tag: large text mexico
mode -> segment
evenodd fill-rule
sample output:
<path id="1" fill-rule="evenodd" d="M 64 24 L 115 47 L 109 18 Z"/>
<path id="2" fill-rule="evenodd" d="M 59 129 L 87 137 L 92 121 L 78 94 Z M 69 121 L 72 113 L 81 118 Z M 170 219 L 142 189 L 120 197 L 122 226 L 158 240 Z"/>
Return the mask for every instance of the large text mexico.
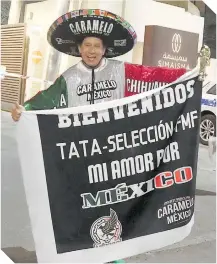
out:
<path id="1" fill-rule="evenodd" d="M 146 93 L 126 98 L 110 103 L 100 104 L 92 106 L 92 111 L 85 107 L 37 112 L 24 113 L 19 125 L 19 147 L 25 186 L 38 258 L 45 261 L 55 261 L 70 262 L 70 260 L 87 262 L 91 261 L 104 262 L 126 257 L 162 247 L 181 240 L 188 235 L 193 224 L 197 162 L 201 91 L 201 85 L 196 76 L 191 76 L 179 82 L 165 86 L 147 95 Z"/>

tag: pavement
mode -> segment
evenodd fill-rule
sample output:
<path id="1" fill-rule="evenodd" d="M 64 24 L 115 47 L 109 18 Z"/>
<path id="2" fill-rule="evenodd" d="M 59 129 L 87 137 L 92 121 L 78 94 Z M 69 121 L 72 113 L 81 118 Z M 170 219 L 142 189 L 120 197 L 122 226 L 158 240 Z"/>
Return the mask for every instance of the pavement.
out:
<path id="1" fill-rule="evenodd" d="M 21 170 L 19 162 L 15 137 L 15 129 L 16 123 L 14 123 L 7 112 L 1 112 L 1 156 L 2 160 L 1 175 L 1 208 L 2 212 L 1 225 L 1 249 L 16 263 L 37 263 L 33 238 L 30 225 L 30 221 L 28 211 L 22 179 Z M 215 161 L 210 159 L 208 155 L 208 148 L 200 144 L 198 162 L 198 168 L 196 197 L 195 208 L 195 223 L 191 233 L 187 238 L 180 242 L 164 248 L 128 258 L 124 261 L 128 263 L 216 263 L 216 170 L 216 166 Z"/>

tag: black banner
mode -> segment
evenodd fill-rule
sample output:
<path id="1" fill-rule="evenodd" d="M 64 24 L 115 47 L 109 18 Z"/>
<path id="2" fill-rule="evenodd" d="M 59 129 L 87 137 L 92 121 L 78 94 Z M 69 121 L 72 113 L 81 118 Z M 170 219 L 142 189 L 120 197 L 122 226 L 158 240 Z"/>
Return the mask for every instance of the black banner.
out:
<path id="1" fill-rule="evenodd" d="M 197 164 L 198 143 L 201 97 L 201 83 L 195 78 L 164 88 L 149 97 L 137 99 L 133 102 L 108 109 L 104 109 L 94 112 L 65 115 L 37 115 L 41 139 L 49 200 L 57 253 L 61 253 L 102 246 L 156 233 L 169 230 L 186 225 L 191 220 L 194 210 L 194 201 Z"/>

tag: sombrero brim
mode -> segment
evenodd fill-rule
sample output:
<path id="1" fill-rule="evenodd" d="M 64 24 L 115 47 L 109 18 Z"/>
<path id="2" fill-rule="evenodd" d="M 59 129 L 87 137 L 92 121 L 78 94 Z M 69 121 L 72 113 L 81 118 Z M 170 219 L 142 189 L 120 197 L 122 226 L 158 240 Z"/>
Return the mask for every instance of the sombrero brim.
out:
<path id="1" fill-rule="evenodd" d="M 103 10 L 95 9 L 89 9 L 87 10 L 80 10 L 69 12 L 65 14 L 60 17 L 53 23 L 49 29 L 47 38 L 49 43 L 57 50 L 63 53 L 74 56 L 80 57 L 77 46 L 78 46 L 78 42 L 82 37 L 93 36 L 103 38 L 105 43 L 107 47 L 105 57 L 110 58 L 122 55 L 130 51 L 133 47 L 136 42 L 137 36 L 135 31 L 131 25 L 126 21 L 122 18 L 112 13 Z"/>

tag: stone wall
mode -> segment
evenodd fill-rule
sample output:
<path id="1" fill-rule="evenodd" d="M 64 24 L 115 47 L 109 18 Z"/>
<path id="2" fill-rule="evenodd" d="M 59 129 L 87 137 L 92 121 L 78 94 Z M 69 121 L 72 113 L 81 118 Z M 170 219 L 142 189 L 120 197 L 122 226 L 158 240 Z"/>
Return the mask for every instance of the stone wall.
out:
<path id="1" fill-rule="evenodd" d="M 12 1 L 1 1 L 1 25 L 9 24 L 8 23 L 9 13 L 11 2 Z"/>
<path id="2" fill-rule="evenodd" d="M 211 56 L 212 58 L 216 58 L 216 15 L 207 5 L 205 8 L 204 19 L 205 17 L 204 28 L 204 44 L 208 45 L 210 47 L 211 51 Z"/>

